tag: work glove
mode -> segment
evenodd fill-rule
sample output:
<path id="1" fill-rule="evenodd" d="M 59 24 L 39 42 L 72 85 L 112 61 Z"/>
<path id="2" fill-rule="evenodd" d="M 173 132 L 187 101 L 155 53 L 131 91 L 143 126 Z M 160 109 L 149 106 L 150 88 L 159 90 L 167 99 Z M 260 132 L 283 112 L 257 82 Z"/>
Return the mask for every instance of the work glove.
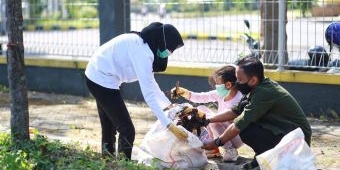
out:
<path id="1" fill-rule="evenodd" d="M 183 97 L 187 99 L 190 98 L 190 94 L 189 90 L 186 89 L 182 87 L 174 87 L 173 89 L 172 87 L 171 93 L 172 91 L 171 95 L 172 94 L 171 98 L 177 98 L 178 95 Z"/>
<path id="2" fill-rule="evenodd" d="M 178 139 L 183 140 L 187 140 L 188 136 L 188 134 L 186 132 L 175 125 L 171 123 L 167 126 L 167 127 L 169 131 L 171 131 Z"/>
<path id="3" fill-rule="evenodd" d="M 206 119 L 206 115 L 205 113 L 200 111 L 196 108 L 190 107 L 185 107 L 182 112 L 184 116 L 185 115 L 194 115 L 195 117 L 196 123 L 197 123 L 202 126 L 207 126 L 210 122 L 210 120 L 208 119 Z"/>
<path id="4" fill-rule="evenodd" d="M 205 119 L 205 113 L 204 113 L 200 111 L 196 108 L 192 107 L 185 107 L 182 112 L 183 112 L 184 115 L 189 115 L 194 112 L 197 112 L 196 116 L 199 118 L 203 119 L 204 117 Z"/>
<path id="5" fill-rule="evenodd" d="M 209 125 L 210 121 L 210 119 L 203 119 L 202 122 L 203 125 L 205 126 Z"/>

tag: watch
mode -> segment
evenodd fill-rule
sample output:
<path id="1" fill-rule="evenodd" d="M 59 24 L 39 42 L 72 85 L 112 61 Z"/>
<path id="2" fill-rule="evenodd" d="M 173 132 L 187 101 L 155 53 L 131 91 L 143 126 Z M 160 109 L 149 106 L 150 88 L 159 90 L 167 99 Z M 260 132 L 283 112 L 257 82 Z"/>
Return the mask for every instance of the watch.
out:
<path id="1" fill-rule="evenodd" d="M 221 140 L 220 137 L 217 137 L 214 141 L 215 145 L 218 146 L 223 146 L 224 145 Z"/>

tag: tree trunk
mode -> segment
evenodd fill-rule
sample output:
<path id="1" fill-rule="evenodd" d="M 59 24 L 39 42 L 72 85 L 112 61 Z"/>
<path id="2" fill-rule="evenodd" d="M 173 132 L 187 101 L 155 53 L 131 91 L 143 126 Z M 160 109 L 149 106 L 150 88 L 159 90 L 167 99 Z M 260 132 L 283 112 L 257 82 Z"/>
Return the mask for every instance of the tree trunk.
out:
<path id="1" fill-rule="evenodd" d="M 27 94 L 27 90 L 25 72 L 24 57 L 23 34 L 22 25 L 23 21 L 21 0 L 7 0 L 6 3 L 7 27 L 8 33 L 7 55 L 8 71 L 8 76 L 10 95 L 11 121 L 10 119 L 12 141 L 15 142 L 22 140 L 29 140 L 29 129 L 28 131 L 29 123 L 28 103 Z"/>
<path id="2" fill-rule="evenodd" d="M 273 64 L 277 64 L 278 62 L 278 51 L 279 19 L 279 0 L 261 0 L 261 34 L 260 32 L 262 42 L 260 44 L 262 45 L 262 49 L 263 53 L 262 54 L 263 58 L 262 58 L 264 63 Z M 286 51 L 285 56 L 285 62 L 286 64 L 288 60 L 288 56 Z M 287 49 L 287 33 L 286 36 L 285 49 Z M 286 9 L 285 19 L 287 22 L 287 7 Z"/>

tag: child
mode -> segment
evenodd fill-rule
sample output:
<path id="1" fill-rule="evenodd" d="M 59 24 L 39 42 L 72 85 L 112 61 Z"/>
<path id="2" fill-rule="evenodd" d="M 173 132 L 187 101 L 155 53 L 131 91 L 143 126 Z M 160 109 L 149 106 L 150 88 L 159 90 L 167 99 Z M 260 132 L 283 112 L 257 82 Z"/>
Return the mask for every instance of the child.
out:
<path id="1" fill-rule="evenodd" d="M 211 91 L 198 93 L 190 91 L 182 87 L 178 87 L 176 93 L 181 96 L 193 102 L 198 103 L 202 103 L 217 102 L 218 106 L 217 113 L 204 106 L 198 106 L 197 109 L 202 112 L 206 113 L 206 116 L 209 117 L 214 114 L 222 113 L 238 103 L 241 99 L 242 95 L 235 87 L 235 83 L 237 79 L 235 75 L 235 66 L 230 65 L 226 65 L 216 70 L 209 78 L 209 83 L 216 88 Z M 224 149 L 223 157 L 223 161 L 236 161 L 238 156 L 237 148 L 241 147 L 243 143 L 238 135 L 233 139 L 225 144 L 222 148 Z M 207 126 L 209 137 L 212 139 L 219 137 L 230 124 L 230 122 L 225 122 L 221 123 L 211 123 Z M 206 153 L 209 158 L 221 155 L 219 149 L 215 150 L 206 150 Z"/>

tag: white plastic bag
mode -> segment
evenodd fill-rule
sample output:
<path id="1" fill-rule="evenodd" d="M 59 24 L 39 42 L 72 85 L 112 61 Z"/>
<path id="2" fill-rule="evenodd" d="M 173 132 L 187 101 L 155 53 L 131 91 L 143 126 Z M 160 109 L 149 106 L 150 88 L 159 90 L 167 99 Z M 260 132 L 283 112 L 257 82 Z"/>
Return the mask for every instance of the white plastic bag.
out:
<path id="1" fill-rule="evenodd" d="M 206 156 L 201 148 L 203 144 L 198 137 L 188 131 L 182 126 L 177 126 L 188 133 L 188 141 L 184 141 L 180 140 L 175 136 L 167 129 L 162 126 L 158 120 L 147 133 L 144 138 L 141 145 L 134 150 L 137 155 L 137 159 L 139 163 L 143 163 L 147 165 L 155 164 L 155 159 L 157 157 L 158 163 L 161 167 L 179 169 L 198 168 L 207 165 L 208 161 Z M 180 112 L 180 108 L 176 107 L 171 109 L 167 113 L 170 118 L 174 118 L 174 113 L 179 110 Z"/>
<path id="2" fill-rule="evenodd" d="M 257 156 L 256 155 L 256 159 L 259 164 L 261 170 L 316 170 L 314 163 L 315 157 L 310 148 L 304 139 L 304 135 L 301 129 L 297 128 L 289 133 L 283 137 L 279 143 L 274 148 L 267 151 Z"/>

